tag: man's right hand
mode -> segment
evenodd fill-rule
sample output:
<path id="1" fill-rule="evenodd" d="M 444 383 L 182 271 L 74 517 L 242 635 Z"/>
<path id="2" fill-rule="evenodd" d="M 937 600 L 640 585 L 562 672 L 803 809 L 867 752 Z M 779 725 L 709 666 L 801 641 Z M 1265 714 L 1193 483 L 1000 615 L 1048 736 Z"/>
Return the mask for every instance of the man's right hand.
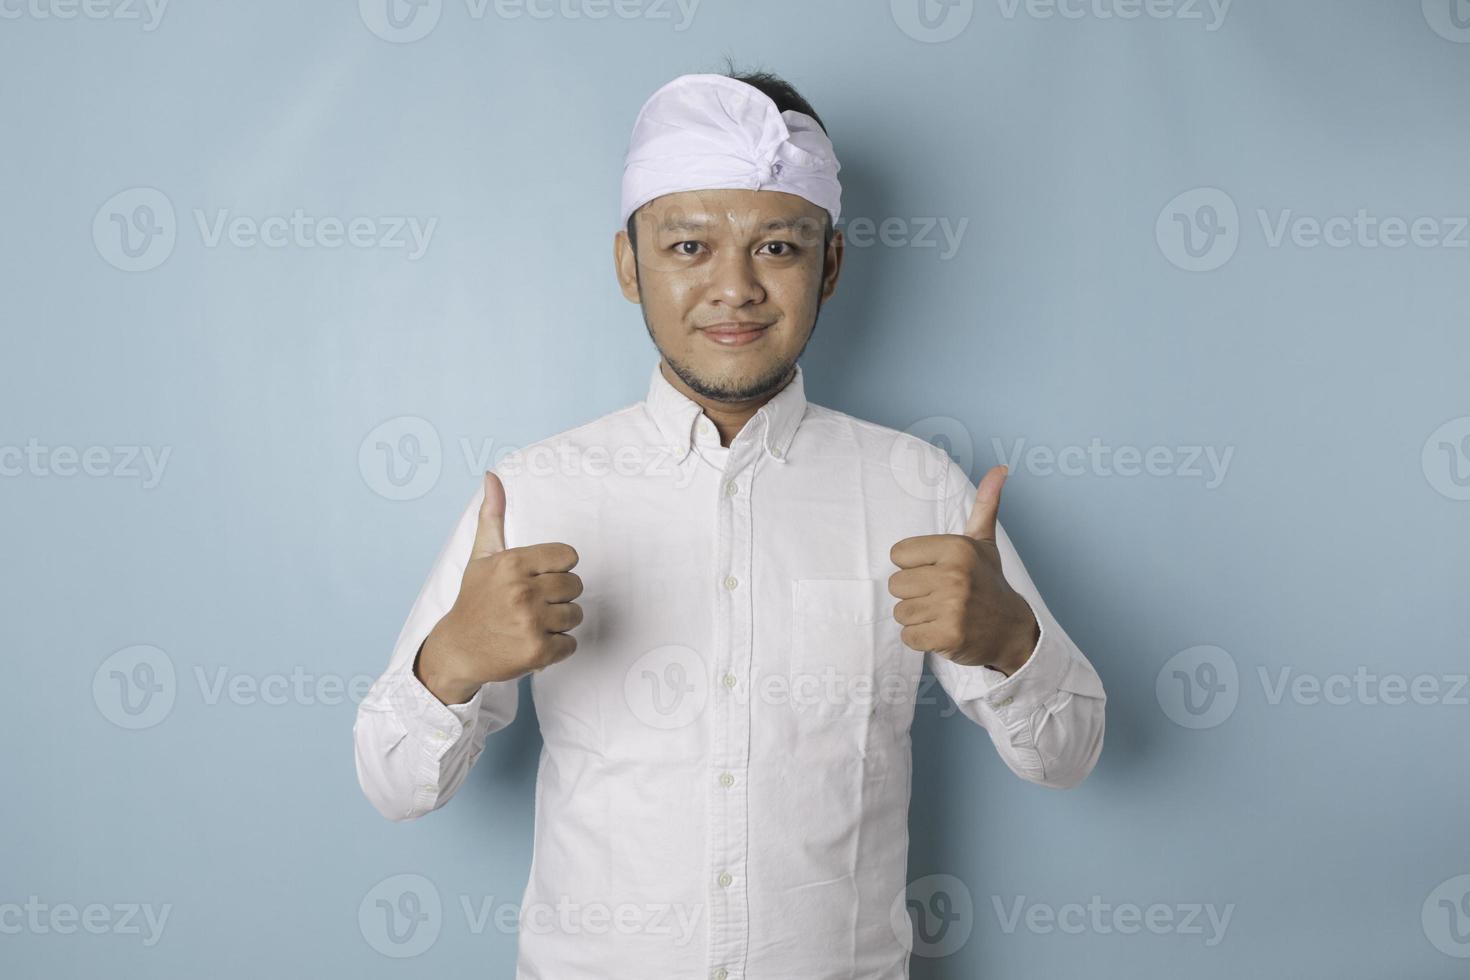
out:
<path id="1" fill-rule="evenodd" d="M 415 664 L 416 675 L 437 698 L 448 705 L 468 702 L 484 683 L 514 679 L 564 659 L 576 651 L 576 639 L 566 632 L 581 623 L 584 613 L 574 600 L 584 590 L 580 577 L 571 571 L 580 557 L 569 544 L 545 543 L 506 549 L 504 537 L 505 493 L 497 474 L 487 471 L 474 543 L 455 604 L 427 636 Z"/>

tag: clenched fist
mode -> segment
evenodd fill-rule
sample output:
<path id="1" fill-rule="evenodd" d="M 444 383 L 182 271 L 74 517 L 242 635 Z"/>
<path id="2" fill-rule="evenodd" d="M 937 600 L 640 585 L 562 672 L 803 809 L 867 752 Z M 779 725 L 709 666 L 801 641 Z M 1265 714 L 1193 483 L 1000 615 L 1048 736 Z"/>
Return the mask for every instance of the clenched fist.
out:
<path id="1" fill-rule="evenodd" d="M 963 534 L 932 534 L 907 538 L 894 545 L 889 556 L 900 569 L 889 578 L 889 593 L 901 600 L 893 608 L 894 619 L 902 626 L 901 641 L 915 651 L 932 651 L 964 666 L 989 666 L 1009 676 L 1025 663 L 1039 638 L 1039 627 L 1028 603 L 1004 579 L 995 538 L 996 517 L 1007 468 L 998 465 L 987 472 L 978 485 L 974 505 Z"/>
<path id="2" fill-rule="evenodd" d="M 580 557 L 572 547 L 563 543 L 545 543 L 506 549 L 504 537 L 505 494 L 497 474 L 487 472 L 474 543 L 454 605 L 431 631 L 421 649 L 415 669 L 420 680 L 444 703 L 466 703 L 484 683 L 514 679 L 564 659 L 576 650 L 576 640 L 566 632 L 581 623 L 584 613 L 574 600 L 584 590 L 580 577 L 571 571 Z"/>

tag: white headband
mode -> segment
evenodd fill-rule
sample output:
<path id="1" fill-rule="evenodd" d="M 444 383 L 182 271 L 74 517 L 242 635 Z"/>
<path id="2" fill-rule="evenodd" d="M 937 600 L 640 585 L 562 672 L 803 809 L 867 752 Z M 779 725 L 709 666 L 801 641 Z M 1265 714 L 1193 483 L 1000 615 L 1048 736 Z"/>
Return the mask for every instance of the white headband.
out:
<path id="1" fill-rule="evenodd" d="M 841 186 L 836 176 L 840 166 L 831 142 L 813 117 L 793 110 L 780 111 L 769 97 L 749 84 L 718 74 L 682 74 L 656 91 L 644 104 L 634 123 L 622 179 L 620 225 L 625 228 L 630 215 L 642 205 L 664 194 L 694 190 L 732 188 L 781 191 L 797 195 L 829 212 L 834 228 L 840 216 Z"/>

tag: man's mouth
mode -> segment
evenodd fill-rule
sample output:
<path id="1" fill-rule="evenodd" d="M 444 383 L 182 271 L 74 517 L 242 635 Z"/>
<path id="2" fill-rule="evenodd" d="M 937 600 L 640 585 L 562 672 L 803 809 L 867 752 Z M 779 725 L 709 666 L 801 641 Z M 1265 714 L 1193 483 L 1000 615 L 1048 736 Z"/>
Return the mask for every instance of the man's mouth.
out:
<path id="1" fill-rule="evenodd" d="M 701 332 L 713 342 L 726 347 L 742 346 L 758 339 L 769 329 L 770 324 L 748 321 L 727 321 L 704 327 Z"/>

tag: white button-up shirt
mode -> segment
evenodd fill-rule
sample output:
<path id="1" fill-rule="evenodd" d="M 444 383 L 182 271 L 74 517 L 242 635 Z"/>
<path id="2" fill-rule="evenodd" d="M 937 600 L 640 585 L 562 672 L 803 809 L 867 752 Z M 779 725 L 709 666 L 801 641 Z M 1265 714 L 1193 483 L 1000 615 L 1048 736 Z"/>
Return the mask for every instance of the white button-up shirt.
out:
<path id="1" fill-rule="evenodd" d="M 1096 672 L 1050 614 L 1001 526 L 995 530 L 1004 575 L 1037 615 L 1041 636 L 1028 661 L 1011 676 L 904 647 L 888 589 L 891 546 L 910 535 L 962 532 L 977 488 L 945 452 L 920 438 L 807 402 L 801 370 L 723 447 L 713 423 L 655 367 L 645 400 L 507 455 L 495 468 L 506 490 L 505 545 L 565 542 L 577 550 L 583 612 L 575 654 L 530 676 L 543 741 L 536 781 L 533 856 L 519 921 L 518 980 L 905 978 L 910 938 L 904 904 L 912 762 L 910 728 L 924 661 L 963 714 L 985 728 L 1006 765 L 1024 780 L 1069 788 L 1092 770 L 1103 743 L 1105 694 Z M 412 675 L 421 643 L 455 600 L 475 533 L 482 487 L 469 502 L 412 608 L 386 670 L 360 705 L 354 730 L 357 772 L 366 797 L 390 820 L 415 819 L 445 804 L 462 784 L 489 735 L 510 724 L 517 712 L 517 681 L 487 683 L 465 704 L 444 706 Z"/>

